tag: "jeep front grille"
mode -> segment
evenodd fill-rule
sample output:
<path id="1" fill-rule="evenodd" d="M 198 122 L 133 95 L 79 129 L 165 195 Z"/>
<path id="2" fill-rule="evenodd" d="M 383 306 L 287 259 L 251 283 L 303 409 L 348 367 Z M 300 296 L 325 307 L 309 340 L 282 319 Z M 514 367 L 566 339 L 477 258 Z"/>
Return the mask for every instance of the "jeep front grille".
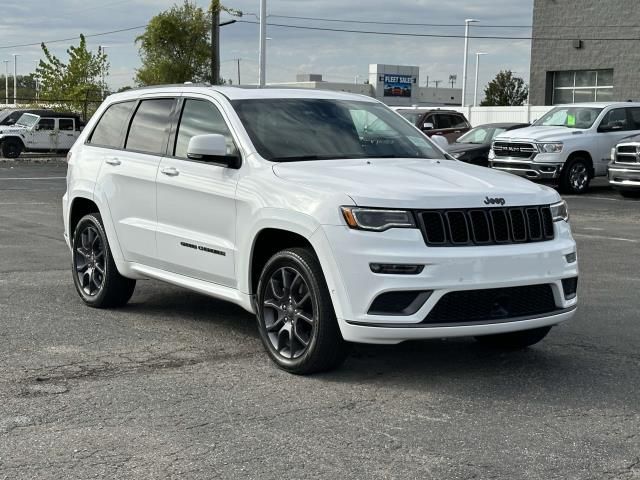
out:
<path id="1" fill-rule="evenodd" d="M 554 236 L 554 227 L 550 207 L 546 206 L 512 207 L 481 209 L 429 210 L 417 212 L 418 222 L 426 244 L 435 247 L 469 246 L 480 245 L 500 245 L 520 243 L 529 243 L 553 240 Z"/>

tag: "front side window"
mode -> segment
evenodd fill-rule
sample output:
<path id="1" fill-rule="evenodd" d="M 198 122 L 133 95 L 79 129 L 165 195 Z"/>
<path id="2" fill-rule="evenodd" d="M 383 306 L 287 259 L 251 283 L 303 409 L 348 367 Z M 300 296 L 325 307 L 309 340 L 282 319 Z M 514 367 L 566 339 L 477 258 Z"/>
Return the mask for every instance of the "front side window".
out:
<path id="1" fill-rule="evenodd" d="M 627 114 L 627 108 L 618 108 L 610 111 L 605 115 L 600 124 L 600 128 L 604 130 L 613 131 L 622 131 L 631 130 L 628 123 Z"/>
<path id="2" fill-rule="evenodd" d="M 602 111 L 602 108 L 582 107 L 556 107 L 547 113 L 534 124 L 536 126 L 555 126 L 579 129 L 590 129 Z"/>
<path id="3" fill-rule="evenodd" d="M 174 102 L 174 99 L 161 99 L 142 100 L 131 122 L 125 146 L 126 150 L 132 150 L 152 154 L 164 154 L 166 149 L 171 121 L 170 117 Z"/>
<path id="4" fill-rule="evenodd" d="M 438 114 L 434 115 L 436 119 L 436 128 L 439 129 L 445 129 L 452 128 L 452 120 L 450 115 L 442 114 Z"/>
<path id="5" fill-rule="evenodd" d="M 466 128 L 469 126 L 468 125 L 464 117 L 460 115 L 450 115 L 451 118 L 452 128 Z"/>
<path id="6" fill-rule="evenodd" d="M 45 131 L 50 131 L 55 129 L 55 120 L 53 119 L 49 119 L 41 118 L 38 123 L 37 126 L 38 130 Z"/>
<path id="7" fill-rule="evenodd" d="M 122 134 L 124 127 L 128 120 L 135 103 L 134 101 L 118 103 L 109 106 L 100 119 L 92 133 L 88 143 L 106 147 L 120 148 L 122 145 Z"/>
<path id="8" fill-rule="evenodd" d="M 278 162 L 333 159 L 366 158 L 421 158 L 446 159 L 445 155 L 439 150 L 421 133 L 386 107 L 375 102 L 325 99 L 261 99 L 237 100 L 232 103 L 257 151 L 265 159 Z"/>
<path id="9" fill-rule="evenodd" d="M 217 107 L 208 101 L 202 100 L 187 99 L 183 109 L 176 138 L 175 151 L 174 156 L 186 159 L 188 145 L 190 140 L 193 136 L 207 134 L 219 134 L 225 136 L 227 144 L 227 155 L 234 154 L 236 150 L 231 133 L 225 121 Z"/>

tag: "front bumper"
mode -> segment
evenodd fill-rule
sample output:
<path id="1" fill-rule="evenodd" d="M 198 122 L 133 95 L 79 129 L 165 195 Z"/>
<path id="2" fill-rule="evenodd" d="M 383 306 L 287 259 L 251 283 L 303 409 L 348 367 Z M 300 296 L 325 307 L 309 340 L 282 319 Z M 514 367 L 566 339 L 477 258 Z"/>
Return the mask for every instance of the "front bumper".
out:
<path id="1" fill-rule="evenodd" d="M 627 188 L 631 189 L 640 188 L 640 164 L 637 166 L 631 165 L 611 164 L 608 169 L 608 176 L 610 185 L 619 188 Z"/>
<path id="2" fill-rule="evenodd" d="M 555 240 L 544 242 L 497 246 L 449 247 L 427 247 L 418 229 L 393 229 L 379 233 L 352 230 L 345 226 L 326 226 L 322 228 L 333 263 L 331 288 L 338 287 L 342 292 L 332 290 L 332 294 L 342 334 L 346 341 L 370 343 L 397 343 L 412 339 L 483 335 L 521 330 L 560 323 L 572 317 L 577 304 L 577 297 L 567 300 L 563 294 L 562 279 L 578 277 L 578 262 L 568 263 L 566 257 L 577 250 L 567 222 L 555 222 Z M 521 318 L 507 318 L 494 321 L 431 325 L 422 322 L 443 296 L 450 292 L 541 285 L 551 285 L 556 308 L 553 312 Z M 433 292 L 416 312 L 410 315 L 398 314 L 369 314 L 372 304 L 379 295 L 389 292 L 424 291 Z M 369 263 L 425 264 L 424 270 L 417 275 L 376 274 L 371 271 Z"/>
<path id="3" fill-rule="evenodd" d="M 528 159 L 524 160 L 520 158 L 502 157 L 491 159 L 489 163 L 491 168 L 503 171 L 533 180 L 546 181 L 559 179 L 562 170 L 563 163 L 553 162 L 537 162 Z"/>

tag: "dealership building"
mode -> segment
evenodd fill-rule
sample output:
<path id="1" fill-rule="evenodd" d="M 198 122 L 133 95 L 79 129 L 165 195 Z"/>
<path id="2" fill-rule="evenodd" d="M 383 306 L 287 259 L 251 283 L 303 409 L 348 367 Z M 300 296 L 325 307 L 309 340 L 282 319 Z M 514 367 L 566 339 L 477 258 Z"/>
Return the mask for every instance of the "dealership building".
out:
<path id="1" fill-rule="evenodd" d="M 549 105 L 578 102 L 640 100 L 640 0 L 534 0 L 533 34 L 530 75 L 530 105 Z"/>
<path id="2" fill-rule="evenodd" d="M 296 82 L 278 83 L 268 83 L 270 87 L 282 87 L 307 88 L 349 92 L 371 96 L 391 106 L 459 106 L 461 102 L 461 88 L 439 88 L 420 86 L 420 69 L 416 66 L 411 66 L 376 64 L 370 64 L 369 69 L 369 75 L 366 83 L 345 83 L 324 81 L 321 74 L 297 74 Z"/>

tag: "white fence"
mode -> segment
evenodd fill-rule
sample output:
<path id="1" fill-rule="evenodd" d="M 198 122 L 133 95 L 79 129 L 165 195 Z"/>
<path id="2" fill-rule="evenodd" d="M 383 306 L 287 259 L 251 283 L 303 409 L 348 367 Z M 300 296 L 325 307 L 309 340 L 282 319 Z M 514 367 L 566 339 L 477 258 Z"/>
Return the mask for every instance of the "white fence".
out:
<path id="1" fill-rule="evenodd" d="M 530 123 L 539 118 L 553 108 L 552 106 L 536 106 L 524 105 L 526 106 L 508 107 L 447 107 L 465 114 L 472 126 L 476 126 L 488 123 L 509 122 L 515 122 Z"/>

